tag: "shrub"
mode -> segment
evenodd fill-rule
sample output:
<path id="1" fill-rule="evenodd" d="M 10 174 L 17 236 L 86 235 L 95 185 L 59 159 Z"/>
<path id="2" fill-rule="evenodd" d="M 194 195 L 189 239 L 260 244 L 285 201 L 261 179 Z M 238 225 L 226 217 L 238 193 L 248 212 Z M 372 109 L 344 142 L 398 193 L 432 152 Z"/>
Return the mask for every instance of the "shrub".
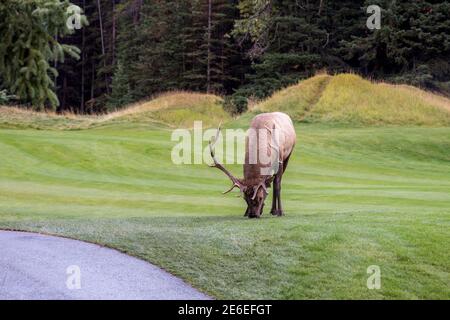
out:
<path id="1" fill-rule="evenodd" d="M 239 95 L 234 94 L 230 96 L 226 96 L 223 103 L 224 110 L 225 110 L 231 114 L 234 115 L 240 114 L 246 111 L 248 106 L 248 101 L 246 97 Z"/>
<path id="2" fill-rule="evenodd" d="M 16 96 L 8 94 L 6 89 L 2 90 L 0 90 L 0 105 L 3 105 L 8 104 L 12 100 L 16 99 Z"/>

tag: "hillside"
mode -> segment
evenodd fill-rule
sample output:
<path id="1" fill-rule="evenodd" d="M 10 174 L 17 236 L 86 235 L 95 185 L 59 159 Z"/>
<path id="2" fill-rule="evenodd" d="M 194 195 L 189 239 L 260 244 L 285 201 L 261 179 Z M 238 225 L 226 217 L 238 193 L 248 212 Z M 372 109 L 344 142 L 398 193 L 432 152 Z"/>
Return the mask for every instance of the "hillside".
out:
<path id="1" fill-rule="evenodd" d="M 122 123 L 129 124 L 142 124 L 155 126 L 174 127 L 192 127 L 194 120 L 202 120 L 205 126 L 217 125 L 220 121 L 226 121 L 232 118 L 223 110 L 221 103 L 221 98 L 217 96 L 196 93 L 182 92 L 165 93 L 154 99 L 147 101 L 134 104 L 122 110 L 105 115 L 91 116 L 82 116 L 71 114 L 66 114 L 60 115 L 53 113 L 34 112 L 29 110 L 0 106 L 0 127 L 7 128 L 61 129 L 83 129 Z"/>
<path id="2" fill-rule="evenodd" d="M 205 126 L 209 126 L 216 125 L 220 122 L 232 119 L 222 108 L 222 100 L 219 96 L 197 93 L 179 92 L 167 93 L 149 101 L 133 105 L 123 110 L 118 111 L 105 116 L 100 119 L 101 122 L 106 122 L 159 123 L 171 127 L 180 127 L 187 128 L 192 127 L 194 121 L 202 121 Z"/>
<path id="3" fill-rule="evenodd" d="M 255 111 L 283 111 L 287 113 L 297 121 L 312 122 L 327 122 L 370 125 L 412 125 L 445 126 L 450 125 L 450 100 L 444 97 L 427 92 L 414 87 L 371 82 L 353 74 L 342 74 L 334 76 L 324 74 L 313 77 L 278 92 L 255 107 Z"/>
<path id="4" fill-rule="evenodd" d="M 353 74 L 342 74 L 334 76 L 321 74 L 279 91 L 250 110 L 248 114 L 242 115 L 239 120 L 229 124 L 229 126 L 246 126 L 255 112 L 280 111 L 287 112 L 295 121 L 321 123 L 335 123 L 355 125 L 405 125 L 450 126 L 450 99 L 410 86 L 371 82 Z M 72 114 L 39 113 L 27 110 L 0 106 L 0 127 L 9 128 L 60 129 L 76 130 L 116 124 L 139 125 L 174 128 L 191 128 L 194 121 L 202 121 L 205 127 L 214 126 L 221 122 L 228 122 L 233 118 L 223 110 L 221 97 L 199 93 L 181 92 L 171 92 L 159 96 L 151 100 L 133 104 L 124 109 L 106 115 L 92 116 L 80 116 Z"/>

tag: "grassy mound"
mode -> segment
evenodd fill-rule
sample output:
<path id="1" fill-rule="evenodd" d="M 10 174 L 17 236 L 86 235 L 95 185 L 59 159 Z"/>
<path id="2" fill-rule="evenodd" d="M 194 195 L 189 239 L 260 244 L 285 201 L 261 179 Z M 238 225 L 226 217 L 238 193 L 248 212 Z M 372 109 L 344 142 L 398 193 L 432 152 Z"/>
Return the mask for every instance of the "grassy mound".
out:
<path id="1" fill-rule="evenodd" d="M 324 89 L 332 78 L 332 76 L 326 75 L 319 75 L 302 81 L 298 84 L 277 92 L 268 99 L 264 101 L 256 107 L 256 110 L 260 110 L 266 112 L 281 111 L 289 114 L 293 119 L 298 120 L 304 119 L 319 99 Z"/>
<path id="2" fill-rule="evenodd" d="M 26 109 L 11 107 L 0 106 L 0 128 L 21 128 L 44 129 L 75 129 L 86 128 L 92 125 L 96 122 L 96 117 L 78 116 L 73 114 L 59 115 L 52 112 L 36 112 Z"/>
<path id="3" fill-rule="evenodd" d="M 213 95 L 208 95 L 196 93 L 178 92 L 165 94 L 146 102 L 137 103 L 127 108 L 106 115 L 90 116 L 80 116 L 72 114 L 59 115 L 54 113 L 48 113 L 34 112 L 30 110 L 0 106 L 0 127 L 7 128 L 59 129 L 83 129 L 122 123 L 130 125 L 143 124 L 155 126 L 178 127 L 182 127 L 187 128 L 192 127 L 194 121 L 203 121 L 203 126 L 210 126 L 232 119 L 223 109 L 221 103 L 221 98 Z"/>
<path id="4" fill-rule="evenodd" d="M 450 125 L 450 100 L 446 98 L 409 86 L 395 85 L 371 82 L 353 74 L 342 74 L 337 76 L 322 75 L 316 76 L 279 92 L 260 104 L 257 108 L 262 111 L 272 111 L 279 110 L 290 114 L 295 120 L 310 122 L 328 122 L 371 125 L 411 125 L 444 126 Z"/>
<path id="5" fill-rule="evenodd" d="M 342 74 L 334 76 L 321 74 L 280 91 L 258 105 L 250 112 L 241 116 L 237 123 L 247 125 L 254 112 L 265 112 L 280 111 L 288 113 L 294 120 L 305 122 L 338 123 L 357 125 L 405 125 L 450 126 L 450 99 L 410 86 L 371 82 L 353 74 Z M 214 126 L 221 122 L 225 123 L 231 120 L 230 115 L 222 109 L 222 98 L 214 95 L 184 92 L 174 92 L 164 94 L 152 100 L 134 104 L 124 109 L 106 115 L 92 116 L 80 116 L 72 114 L 58 115 L 54 113 L 40 113 L 27 110 L 0 106 L 0 127 L 7 128 L 62 129 L 83 129 L 114 124 L 137 125 L 149 125 L 153 127 L 190 128 L 195 121 L 203 121 L 204 127 Z M 231 126 L 237 125 L 230 122 Z"/>
<path id="6" fill-rule="evenodd" d="M 174 93 L 169 93 L 162 95 L 155 99 L 143 103 L 139 103 L 123 110 L 109 114 L 102 120 L 116 122 L 120 121 L 131 122 L 154 122 L 161 123 L 170 127 L 182 127 L 187 128 L 192 127 L 194 121 L 203 121 L 204 126 L 216 125 L 222 121 L 227 121 L 231 119 L 228 113 L 223 110 L 222 105 L 222 100 L 217 96 L 197 93 L 179 92 Z"/>

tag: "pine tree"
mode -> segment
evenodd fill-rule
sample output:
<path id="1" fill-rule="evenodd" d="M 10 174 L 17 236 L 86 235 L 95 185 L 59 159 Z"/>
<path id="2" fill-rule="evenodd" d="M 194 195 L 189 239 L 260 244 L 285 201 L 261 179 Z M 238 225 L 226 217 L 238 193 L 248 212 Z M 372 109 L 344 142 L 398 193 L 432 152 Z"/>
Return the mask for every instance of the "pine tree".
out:
<path id="1" fill-rule="evenodd" d="M 0 31 L 2 38 L 0 45 L 0 70 L 4 84 L 10 92 L 18 96 L 23 103 L 29 102 L 37 109 L 42 109 L 46 107 L 56 108 L 59 102 L 54 90 L 54 80 L 58 74 L 57 70 L 51 65 L 52 62 L 63 61 L 66 55 L 79 59 L 80 50 L 73 46 L 62 44 L 57 40 L 72 32 L 66 25 L 69 15 L 67 8 L 72 4 L 68 1 L 42 0 L 24 1 L 12 0 L 5 3 L 0 3 Z M 82 17 L 81 23 L 86 24 L 86 19 Z"/>
<path id="2" fill-rule="evenodd" d="M 190 24 L 185 26 L 183 34 L 183 38 L 187 48 L 187 68 L 183 75 L 189 89 L 207 92 L 224 93 L 229 93 L 233 87 L 237 86 L 239 82 L 239 65 L 235 61 L 240 61 L 241 56 L 232 34 L 234 21 L 238 15 L 237 5 L 237 1 L 215 0 L 197 0 L 192 2 Z"/>
<path id="3" fill-rule="evenodd" d="M 294 83 L 301 79 L 311 76 L 316 71 L 325 66 L 323 56 L 328 49 L 329 33 L 324 22 L 327 18 L 321 15 L 324 10 L 322 2 L 289 0 L 279 1 L 261 2 L 262 8 L 252 10 L 260 10 L 263 15 L 265 23 L 255 27 L 254 23 L 241 21 L 236 27 L 257 28 L 258 33 L 251 29 L 249 31 L 236 29 L 238 34 L 249 34 L 252 39 L 257 42 L 257 49 L 254 43 L 249 53 L 253 59 L 253 73 L 246 76 L 250 83 L 238 90 L 237 94 L 247 96 L 253 95 L 259 98 L 265 97 L 274 91 Z M 247 6 L 241 6 L 248 10 Z M 255 19 L 252 15 L 249 19 Z"/>
<path id="4" fill-rule="evenodd" d="M 416 1 L 366 1 L 366 7 L 370 4 L 378 4 L 382 9 L 382 21 L 380 30 L 366 30 L 364 34 L 343 42 L 343 49 L 346 53 L 346 59 L 358 62 L 355 66 L 363 73 L 376 78 L 390 79 L 396 82 L 406 82 L 439 90 L 443 88 L 444 84 L 450 82 L 450 21 L 448 17 L 450 10 L 450 3 L 446 1 Z"/>
<path id="5" fill-rule="evenodd" d="M 123 106 L 132 102 L 133 100 L 131 95 L 131 91 L 127 75 L 124 71 L 123 63 L 119 60 L 117 64 L 116 69 L 112 82 L 112 87 L 111 85 L 112 93 L 108 100 L 108 109 L 112 110 L 117 109 Z"/>

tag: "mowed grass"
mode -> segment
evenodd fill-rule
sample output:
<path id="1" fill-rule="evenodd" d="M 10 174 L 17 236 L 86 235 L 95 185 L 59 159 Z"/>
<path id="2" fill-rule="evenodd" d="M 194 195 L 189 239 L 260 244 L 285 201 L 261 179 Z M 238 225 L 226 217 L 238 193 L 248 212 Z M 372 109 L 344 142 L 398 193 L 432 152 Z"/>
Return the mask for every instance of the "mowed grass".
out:
<path id="1" fill-rule="evenodd" d="M 171 141 L 171 131 L 157 126 L 120 122 L 89 130 L 67 131 L 20 129 L 0 129 L 0 228 L 26 230 L 66 236 L 107 245 L 144 259 L 162 267 L 216 298 L 241 299 L 450 299 L 450 128 L 410 127 L 380 127 L 360 128 L 321 124 L 297 124 L 298 144 L 285 175 L 282 194 L 286 216 L 281 218 L 272 217 L 266 210 L 261 220 L 244 219 L 244 201 L 232 195 L 220 195 L 231 184 L 222 173 L 205 165 L 173 165 L 170 158 L 171 148 L 177 143 Z M 381 290 L 368 290 L 366 268 L 377 264 L 381 269 Z M 233 170 L 238 175 L 242 169 L 234 165 Z"/>

